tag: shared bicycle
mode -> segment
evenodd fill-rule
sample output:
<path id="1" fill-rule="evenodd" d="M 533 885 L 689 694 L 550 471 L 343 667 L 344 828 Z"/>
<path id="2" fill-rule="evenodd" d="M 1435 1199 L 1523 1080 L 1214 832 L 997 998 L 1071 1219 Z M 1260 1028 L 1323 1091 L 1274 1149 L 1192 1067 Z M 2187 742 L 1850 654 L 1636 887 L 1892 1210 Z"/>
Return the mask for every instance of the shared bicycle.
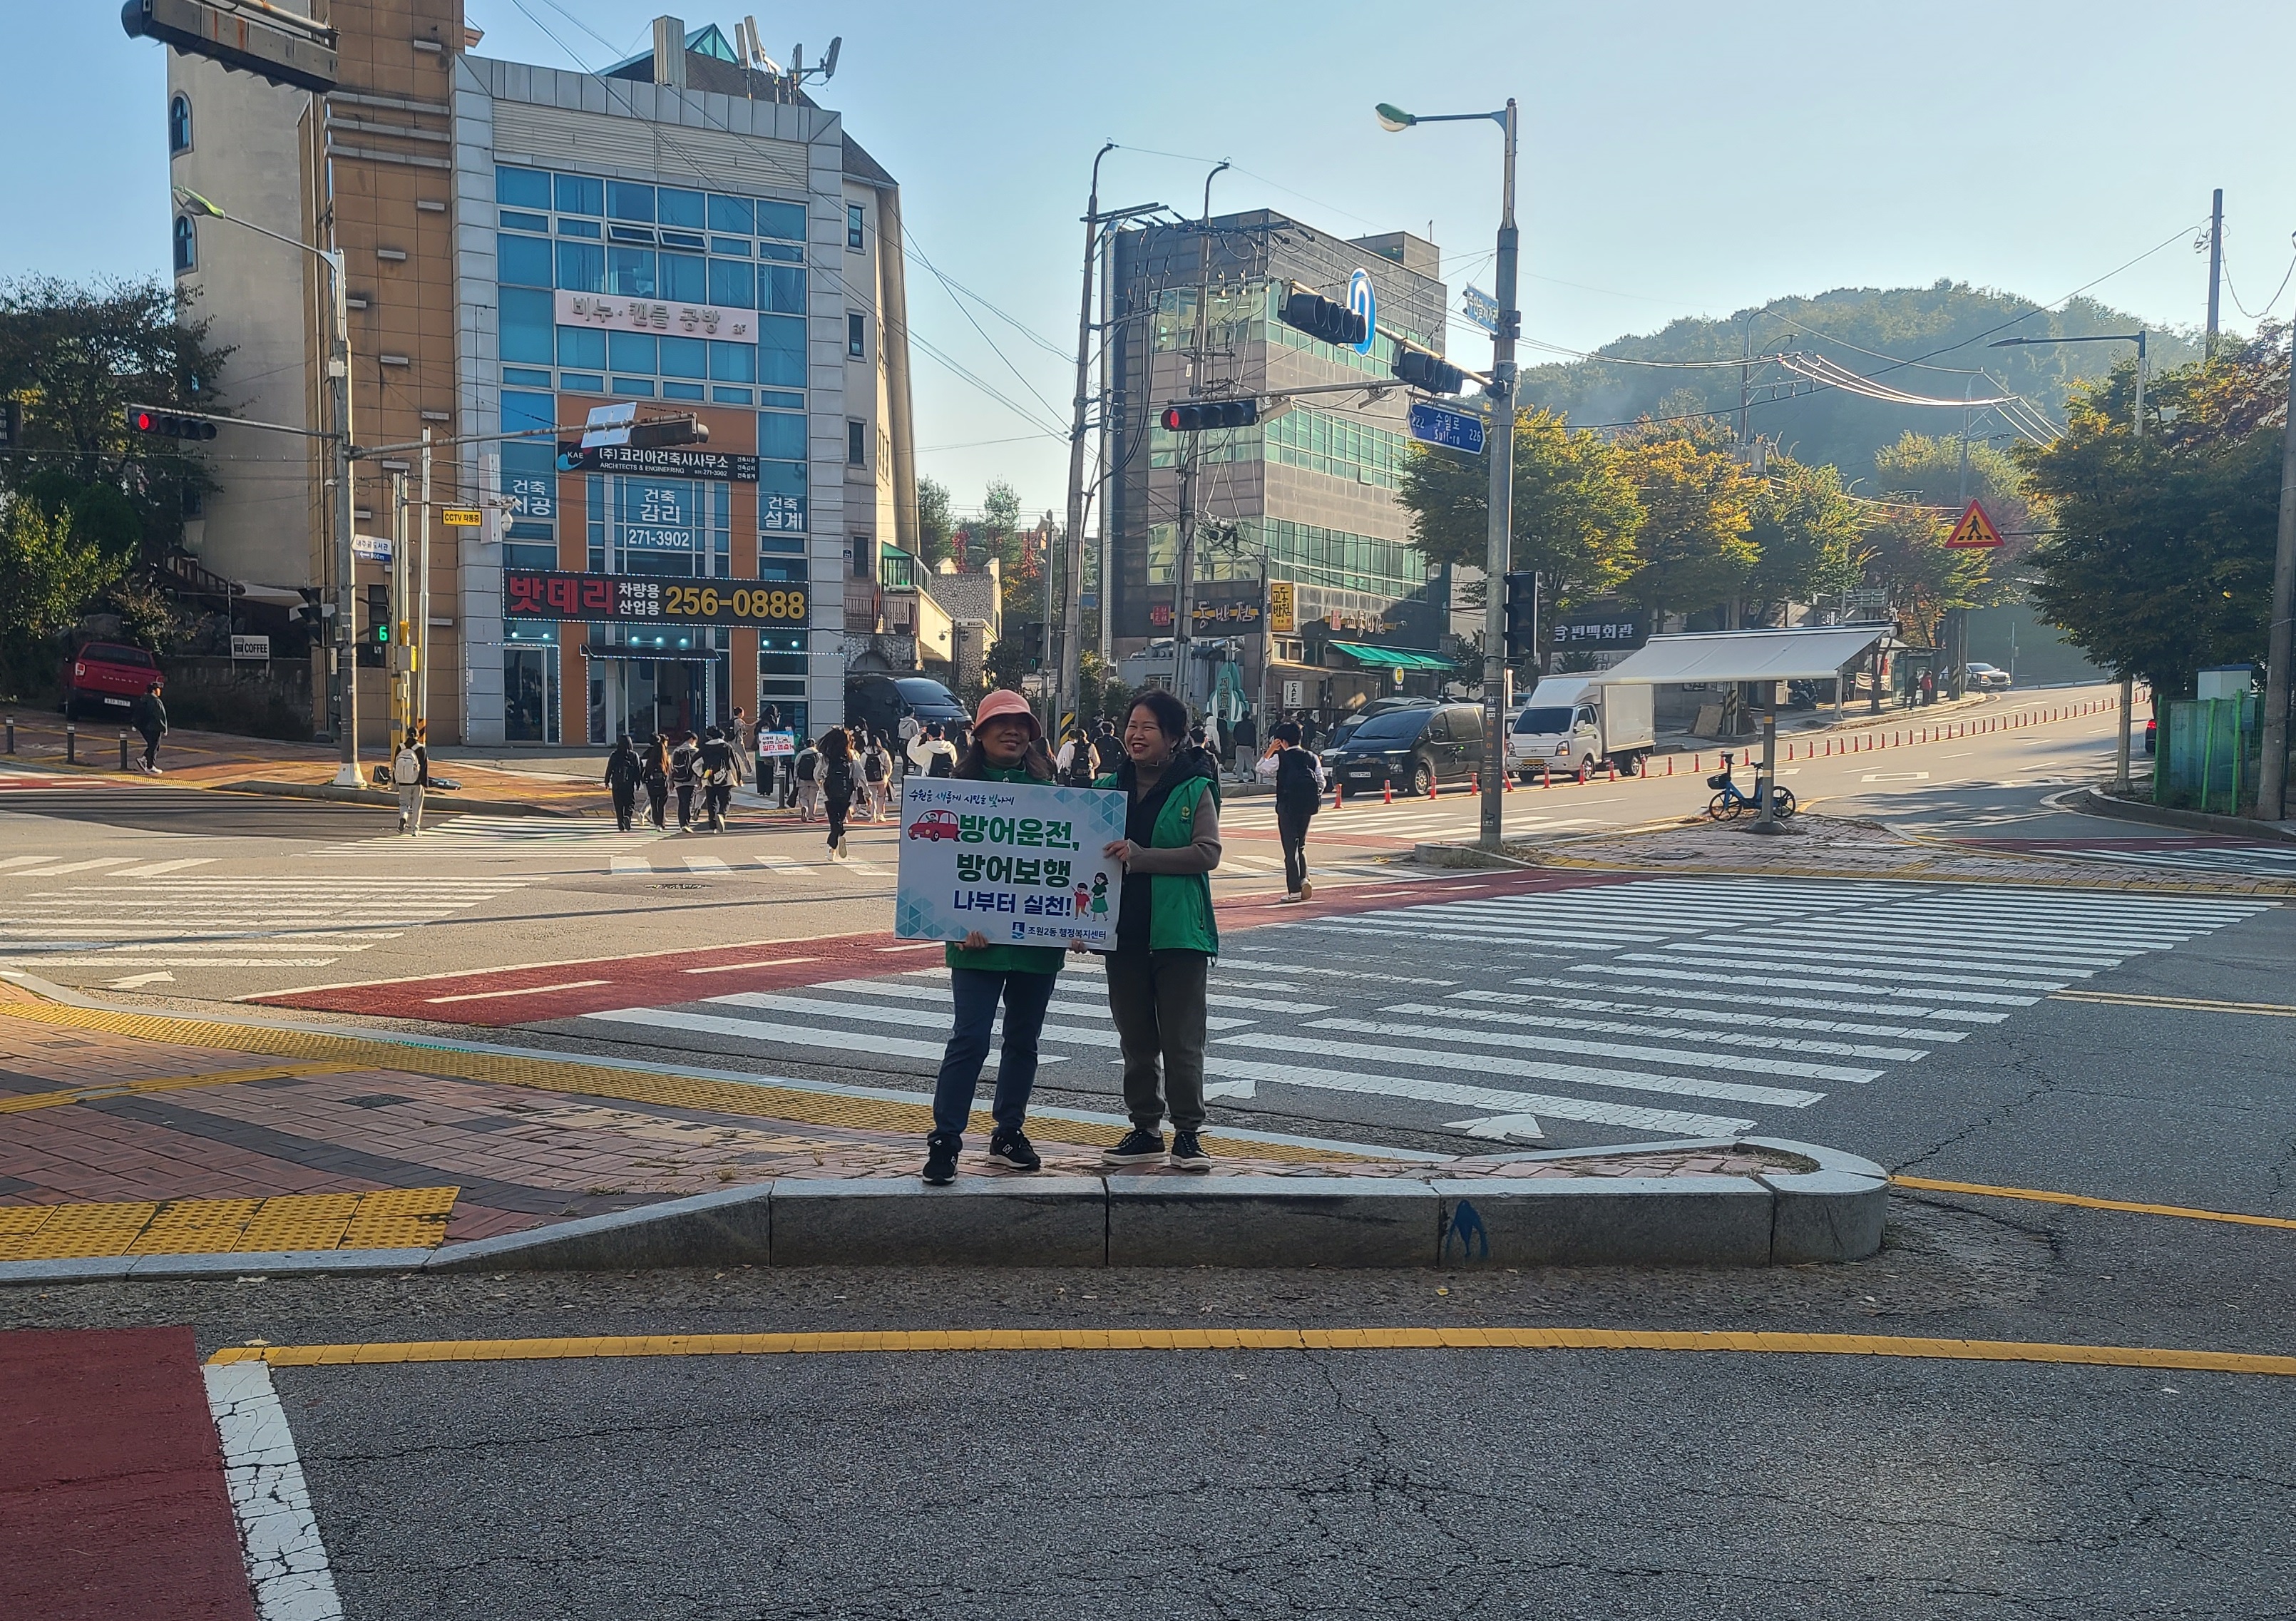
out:
<path id="1" fill-rule="evenodd" d="M 1733 819 L 1749 808 L 1760 814 L 1762 795 L 1768 795 L 1772 814 L 1780 820 L 1792 819 L 1798 806 L 1792 792 L 1772 781 L 1765 788 L 1758 773 L 1756 794 L 1749 794 L 1738 787 L 1733 778 L 1733 754 L 1725 752 L 1721 756 L 1722 769 L 1707 779 L 1708 785 L 1717 790 L 1705 810 L 1710 818 L 1718 820 Z"/>

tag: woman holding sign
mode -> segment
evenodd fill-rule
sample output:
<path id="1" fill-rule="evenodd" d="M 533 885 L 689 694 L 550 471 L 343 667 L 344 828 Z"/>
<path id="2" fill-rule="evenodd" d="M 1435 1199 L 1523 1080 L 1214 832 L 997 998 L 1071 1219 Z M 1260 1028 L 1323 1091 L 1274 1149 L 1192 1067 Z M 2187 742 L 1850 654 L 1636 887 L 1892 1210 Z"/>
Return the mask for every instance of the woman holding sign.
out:
<path id="1" fill-rule="evenodd" d="M 1128 795 L 1127 838 L 1107 845 L 1103 854 L 1125 866 L 1115 951 L 1105 959 L 1110 1004 L 1124 1060 L 1123 1090 L 1133 1129 L 1103 1156 L 1111 1165 L 1143 1164 L 1168 1157 L 1160 1124 L 1168 1112 L 1175 1127 L 1168 1162 L 1177 1170 L 1209 1171 L 1211 1161 L 1201 1146 L 1208 969 L 1218 950 L 1208 874 L 1220 862 L 1216 764 L 1203 749 L 1186 745 L 1189 720 L 1179 700 L 1168 692 L 1149 689 L 1134 698 L 1122 733 L 1126 758 L 1115 774 L 1095 786 L 1124 789 Z"/>
<path id="2" fill-rule="evenodd" d="M 1023 1128 L 1037 1064 L 1039 1036 L 1064 953 L 1060 948 L 993 944 L 976 929 L 961 942 L 944 948 L 954 995 L 954 1023 L 934 1091 L 934 1129 L 929 1137 L 922 1180 L 931 1186 L 954 1181 L 963 1132 L 970 1116 L 1001 1000 L 1004 1015 L 1002 1053 L 992 1107 L 995 1125 L 987 1156 L 991 1164 L 1014 1171 L 1036 1171 L 1041 1163 Z M 1053 765 L 1041 746 L 1041 728 L 1022 694 L 1000 688 L 988 694 L 979 705 L 970 746 L 953 773 L 956 778 L 1013 783 L 1052 783 Z"/>

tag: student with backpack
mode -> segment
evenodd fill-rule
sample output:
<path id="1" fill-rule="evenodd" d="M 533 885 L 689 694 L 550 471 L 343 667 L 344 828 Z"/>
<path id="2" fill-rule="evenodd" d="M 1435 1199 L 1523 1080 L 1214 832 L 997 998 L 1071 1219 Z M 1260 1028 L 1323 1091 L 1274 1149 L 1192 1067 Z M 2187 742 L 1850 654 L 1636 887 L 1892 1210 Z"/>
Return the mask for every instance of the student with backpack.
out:
<path id="1" fill-rule="evenodd" d="M 734 786 L 742 778 L 740 756 L 720 727 L 711 726 L 697 753 L 697 762 L 703 792 L 705 819 L 711 832 L 724 832 Z"/>
<path id="2" fill-rule="evenodd" d="M 629 734 L 621 734 L 616 747 L 610 756 L 603 775 L 603 781 L 610 790 L 619 830 L 626 833 L 632 830 L 636 797 L 643 778 L 643 769 Z"/>
<path id="3" fill-rule="evenodd" d="M 862 760 L 863 796 L 864 803 L 863 819 L 874 822 L 890 814 L 890 797 L 891 762 L 881 735 L 873 734 Z"/>
<path id="4" fill-rule="evenodd" d="M 392 781 L 397 789 L 400 811 L 398 832 L 404 835 L 419 835 L 425 793 L 430 784 L 426 740 L 420 722 L 415 729 L 406 732 L 392 764 Z"/>
<path id="5" fill-rule="evenodd" d="M 1275 725 L 1271 733 L 1274 747 L 1259 767 L 1260 774 L 1274 779 L 1277 825 L 1284 859 L 1288 902 L 1298 903 L 1312 899 L 1313 888 L 1308 877 L 1305 845 L 1310 822 L 1322 805 L 1325 777 L 1320 761 L 1302 745 L 1300 727 L 1289 721 Z"/>
<path id="6" fill-rule="evenodd" d="M 946 778 L 952 775 L 957 762 L 957 751 L 945 737 L 939 722 L 930 725 L 910 743 L 907 752 L 913 767 L 933 778 Z"/>
<path id="7" fill-rule="evenodd" d="M 800 739 L 800 746 L 791 768 L 796 802 L 801 821 L 811 821 L 821 802 L 820 786 L 817 780 L 823 755 L 812 739 Z"/>
<path id="8" fill-rule="evenodd" d="M 670 788 L 671 762 L 667 740 L 659 734 L 650 739 L 643 759 L 642 780 L 649 800 L 649 821 L 657 829 L 666 828 L 665 811 Z"/>
<path id="9" fill-rule="evenodd" d="M 845 830 L 848 816 L 860 780 L 849 732 L 834 728 L 821 738 L 818 774 L 828 816 L 828 845 L 833 859 L 843 860 L 847 855 Z"/>
<path id="10" fill-rule="evenodd" d="M 691 830 L 693 802 L 698 780 L 697 769 L 698 746 L 691 733 L 682 736 L 671 754 L 671 782 L 676 793 L 677 818 L 681 833 Z"/>

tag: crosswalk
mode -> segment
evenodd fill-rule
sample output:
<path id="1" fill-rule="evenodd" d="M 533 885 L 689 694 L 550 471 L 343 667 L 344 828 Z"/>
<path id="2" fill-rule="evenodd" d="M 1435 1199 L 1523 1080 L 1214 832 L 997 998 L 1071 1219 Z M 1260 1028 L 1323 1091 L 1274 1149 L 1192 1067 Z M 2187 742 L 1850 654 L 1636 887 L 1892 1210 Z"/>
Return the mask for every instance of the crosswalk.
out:
<path id="1" fill-rule="evenodd" d="M 1285 924 L 1234 935 L 1212 980 L 1207 1091 L 1279 1112 L 1380 1119 L 1500 1140 L 1542 1140 L 1552 1121 L 1603 1136 L 1727 1136 L 1760 1129 L 1791 1133 L 1796 1116 L 1841 1090 L 1903 1078 L 1927 1056 L 2005 1022 L 2052 993 L 2252 917 L 2270 901 L 1900 884 L 1673 877 L 1534 893 L 1446 900 Z M 930 1073 L 940 1057 L 948 1015 L 945 970 L 933 966 L 884 978 L 844 979 L 775 992 L 734 992 L 672 1008 L 623 1008 L 586 1015 L 582 1022 L 627 1041 L 658 1037 L 856 1067 Z M 1048 1087 L 1114 1095 L 1119 1068 L 1099 974 L 1084 968 L 1062 975 L 1043 1038 Z"/>
<path id="2" fill-rule="evenodd" d="M 1457 835 L 1472 831 L 1479 817 L 1475 801 L 1463 794 L 1457 799 L 1394 805 L 1375 804 L 1334 812 L 1326 808 L 1311 825 L 1310 849 L 1318 842 L 1357 835 L 1408 840 Z M 1543 814 L 1532 808 L 1506 805 L 1505 825 L 1508 833 L 1551 833 L 1595 825 L 1595 818 Z M 1221 808 L 1222 830 L 1275 831 L 1276 819 L 1272 799 L 1256 798 Z"/>
<path id="3" fill-rule="evenodd" d="M 2033 853 L 2106 864 L 2161 867 L 2214 873 L 2227 873 L 2257 877 L 2296 877 L 2296 845 L 2247 844 L 2218 846 L 2148 847 L 2093 844 L 2064 847 L 2033 846 Z"/>
<path id="4" fill-rule="evenodd" d="M 431 923 L 447 919 L 526 885 L 522 876 L 455 876 L 434 872 L 284 879 L 202 875 L 213 857 L 170 860 L 10 858 L 0 861 L 6 898 L 0 901 L 0 961 L 18 967 L 119 967 L 128 984 L 164 982 L 173 968 L 321 967 Z"/>

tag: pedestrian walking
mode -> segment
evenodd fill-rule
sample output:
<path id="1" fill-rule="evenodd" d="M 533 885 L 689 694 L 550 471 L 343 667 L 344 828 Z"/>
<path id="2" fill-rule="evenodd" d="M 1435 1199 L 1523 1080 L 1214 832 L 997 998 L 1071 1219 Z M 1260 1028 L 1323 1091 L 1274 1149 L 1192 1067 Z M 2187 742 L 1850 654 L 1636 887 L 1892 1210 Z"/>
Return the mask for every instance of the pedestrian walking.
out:
<path id="1" fill-rule="evenodd" d="M 890 792 L 892 771 L 890 756 L 881 734 L 873 732 L 861 762 L 864 800 L 864 819 L 874 822 L 890 815 Z"/>
<path id="2" fill-rule="evenodd" d="M 693 796 L 698 782 L 697 768 L 698 748 L 694 738 L 689 732 L 682 736 L 671 753 L 671 782 L 676 796 L 676 813 L 680 832 L 691 831 Z"/>
<path id="3" fill-rule="evenodd" d="M 939 723 L 933 723 L 926 728 L 909 745 L 907 752 L 913 766 L 929 777 L 945 778 L 952 775 L 959 758 L 957 751 L 943 736 L 943 728 Z"/>
<path id="4" fill-rule="evenodd" d="M 419 722 L 416 728 L 406 731 L 392 763 L 392 781 L 397 792 L 400 811 L 398 831 L 402 835 L 419 835 L 425 794 L 429 786 L 429 768 L 424 728 Z"/>
<path id="5" fill-rule="evenodd" d="M 145 774 L 155 775 L 165 774 L 157 762 L 160 738 L 170 730 L 168 718 L 161 697 L 162 683 L 152 681 L 135 707 L 134 724 L 144 738 L 145 745 L 141 769 Z"/>
<path id="6" fill-rule="evenodd" d="M 1042 1162 L 1025 1134 L 1025 1117 L 1038 1063 L 1041 1030 L 1065 953 L 1056 948 L 993 944 L 978 929 L 944 950 L 953 996 L 953 1024 L 934 1090 L 933 1122 L 922 1177 L 929 1186 L 952 1182 L 1001 1003 L 1004 1017 L 1002 1049 L 991 1108 L 993 1125 L 987 1157 L 991 1164 L 1013 1171 L 1036 1172 Z M 1000 689 L 985 697 L 977 710 L 971 747 L 953 775 L 972 780 L 1050 783 L 1055 773 L 1041 745 L 1041 728 L 1021 694 Z"/>
<path id="7" fill-rule="evenodd" d="M 767 704 L 761 708 L 750 740 L 756 761 L 754 786 L 758 797 L 770 804 L 775 802 L 778 790 L 778 781 L 785 762 L 768 752 L 767 738 L 768 734 L 781 730 L 781 722 L 778 706 Z"/>
<path id="8" fill-rule="evenodd" d="M 1121 789 L 1128 796 L 1126 837 L 1104 846 L 1103 853 L 1124 867 L 1116 950 L 1105 958 L 1108 994 L 1124 1063 L 1123 1089 L 1132 1130 L 1102 1157 L 1110 1165 L 1137 1164 L 1168 1157 L 1160 1122 L 1168 1115 L 1174 1128 L 1168 1160 L 1174 1168 L 1205 1172 L 1212 1163 L 1201 1147 L 1207 976 L 1219 947 L 1208 876 L 1220 861 L 1216 769 L 1207 753 L 1186 745 L 1187 712 L 1172 694 L 1151 689 L 1133 698 L 1122 733 L 1127 758 L 1116 773 L 1095 786 Z"/>
<path id="9" fill-rule="evenodd" d="M 811 739 L 802 739 L 792 769 L 796 805 L 802 821 L 810 821 L 820 808 L 820 786 L 817 778 L 822 755 Z"/>
<path id="10" fill-rule="evenodd" d="M 731 723 L 724 728 L 724 739 L 731 745 L 738 768 L 736 781 L 748 781 L 753 770 L 753 761 L 750 750 L 750 729 L 744 709 L 737 707 L 734 710 Z"/>
<path id="11" fill-rule="evenodd" d="M 1095 778 L 1111 776 L 1118 772 L 1125 760 L 1122 745 L 1110 719 L 1103 717 L 1097 721 L 1092 742 L 1092 755 Z"/>
<path id="12" fill-rule="evenodd" d="M 860 778 L 849 733 L 842 728 L 833 728 L 823 736 L 819 746 L 819 763 L 816 772 L 828 818 L 828 846 L 833 859 L 846 859 L 846 822 Z"/>
<path id="13" fill-rule="evenodd" d="M 649 820 L 657 830 L 666 828 L 665 810 L 670 790 L 671 762 L 667 739 L 657 733 L 651 740 L 643 759 L 642 780 L 649 799 Z"/>
<path id="14" fill-rule="evenodd" d="M 603 782 L 610 791 L 619 830 L 625 833 L 632 830 L 636 797 L 643 779 L 643 769 L 628 733 L 620 734 L 616 748 L 609 756 L 603 775 Z"/>
<path id="15" fill-rule="evenodd" d="M 1297 903 L 1312 899 L 1305 848 L 1310 821 L 1322 806 L 1325 778 L 1321 762 L 1303 746 L 1300 726 L 1282 721 L 1271 730 L 1273 747 L 1258 769 L 1275 783 L 1277 825 L 1284 859 L 1288 901 Z"/>
<path id="16" fill-rule="evenodd" d="M 740 757 L 721 727 L 709 727 L 695 757 L 702 792 L 706 823 L 712 833 L 723 833 L 734 787 L 742 778 Z"/>
<path id="17" fill-rule="evenodd" d="M 1092 741 L 1081 727 L 1070 726 L 1054 760 L 1056 779 L 1062 784 L 1070 786 L 1089 786 L 1095 776 Z"/>

